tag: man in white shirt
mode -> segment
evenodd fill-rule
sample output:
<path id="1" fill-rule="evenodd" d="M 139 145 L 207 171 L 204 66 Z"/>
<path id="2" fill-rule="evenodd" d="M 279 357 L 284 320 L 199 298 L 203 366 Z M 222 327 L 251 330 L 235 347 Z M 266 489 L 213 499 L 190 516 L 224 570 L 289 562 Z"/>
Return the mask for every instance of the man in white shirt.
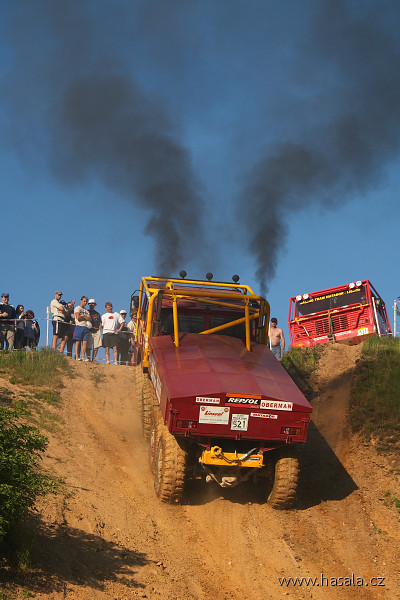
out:
<path id="1" fill-rule="evenodd" d="M 73 301 L 66 306 L 65 306 L 60 302 L 62 295 L 61 290 L 56 290 L 54 299 L 50 302 L 50 307 L 52 315 L 53 332 L 52 347 L 53 351 L 57 349 L 57 339 L 61 338 L 60 352 L 63 353 L 66 342 L 68 338 L 68 328 L 69 326 L 66 321 L 67 317 L 69 317 L 73 309 Z"/>
<path id="2" fill-rule="evenodd" d="M 117 346 L 118 340 L 118 330 L 122 322 L 122 320 L 118 312 L 113 312 L 113 306 L 111 302 L 106 302 L 105 307 L 107 312 L 102 315 L 101 319 L 103 334 L 103 347 L 105 347 L 106 355 L 106 364 L 110 364 L 110 358 L 109 353 L 111 347 L 113 349 L 114 365 L 118 364 Z"/>

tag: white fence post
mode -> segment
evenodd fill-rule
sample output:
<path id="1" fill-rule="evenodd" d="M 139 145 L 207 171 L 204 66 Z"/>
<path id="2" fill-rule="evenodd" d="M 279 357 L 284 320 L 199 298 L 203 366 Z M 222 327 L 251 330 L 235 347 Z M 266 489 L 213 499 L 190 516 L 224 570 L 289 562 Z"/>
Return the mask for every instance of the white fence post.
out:
<path id="1" fill-rule="evenodd" d="M 49 345 L 49 315 L 50 311 L 48 305 L 46 308 L 47 321 L 46 326 L 46 346 L 48 349 Z"/>

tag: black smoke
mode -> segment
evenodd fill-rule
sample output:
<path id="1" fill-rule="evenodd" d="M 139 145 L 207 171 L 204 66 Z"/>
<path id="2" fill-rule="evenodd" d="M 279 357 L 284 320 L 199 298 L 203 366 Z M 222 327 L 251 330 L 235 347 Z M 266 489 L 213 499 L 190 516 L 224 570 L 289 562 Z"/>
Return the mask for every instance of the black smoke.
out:
<path id="1" fill-rule="evenodd" d="M 32 3 L 22 0 L 16 6 L 12 33 L 15 51 L 15 63 L 2 88 L 2 99 L 8 106 L 10 143 L 26 157 L 30 154 L 43 156 L 53 175 L 65 185 L 80 185 L 90 181 L 99 182 L 112 192 L 112 197 L 119 197 L 147 211 L 149 215 L 145 232 L 153 238 L 155 245 L 155 263 L 158 274 L 170 275 L 199 254 L 202 224 L 202 206 L 201 187 L 194 174 L 190 153 L 180 139 L 181 134 L 161 93 L 144 89 L 131 72 L 136 59 L 118 45 L 124 20 L 133 22 L 133 13 L 126 4 L 44 0 Z M 132 221 L 132 247 L 137 232 Z"/>
<path id="2" fill-rule="evenodd" d="M 297 212 L 311 210 L 316 206 L 333 210 L 351 200 L 352 196 L 363 193 L 375 187 L 384 175 L 385 165 L 398 157 L 400 146 L 400 55 L 398 39 L 398 26 L 400 22 L 400 4 L 386 1 L 381 7 L 370 3 L 351 4 L 342 0 L 328 0 L 319 4 L 319 11 L 311 19 L 308 42 L 300 48 L 294 63 L 303 80 L 312 81 L 313 95 L 308 98 L 309 107 L 303 105 L 291 136 L 269 143 L 247 177 L 240 203 L 240 215 L 247 214 L 247 227 L 250 237 L 249 247 L 257 262 L 257 275 L 265 291 L 274 276 L 280 255 L 285 246 L 289 225 L 295 227 Z M 305 243 L 312 243 L 312 231 L 305 231 Z M 295 115 L 297 110 L 294 97 L 289 103 Z"/>
<path id="3" fill-rule="evenodd" d="M 193 174 L 188 152 L 171 133 L 172 126 L 162 107 L 140 89 L 133 79 L 114 75 L 96 75 L 74 80 L 65 91 L 60 109 L 56 111 L 50 127 L 52 142 L 50 148 L 59 148 L 50 155 L 50 165 L 59 180 L 67 183 L 71 179 L 78 181 L 90 177 L 100 180 L 111 191 L 145 209 L 150 213 L 145 232 L 153 237 L 156 247 L 155 255 L 158 272 L 163 275 L 171 275 L 192 256 L 191 248 L 196 247 L 201 225 L 201 201 L 198 184 Z"/>
<path id="4" fill-rule="evenodd" d="M 207 222 L 215 248 L 209 251 L 207 269 L 215 270 L 218 251 L 230 258 L 228 245 L 239 237 L 257 264 L 257 279 L 266 287 L 274 276 L 290 227 L 295 226 L 297 213 L 322 208 L 331 210 L 376 187 L 385 175 L 385 167 L 398 157 L 400 138 L 400 4 L 394 0 L 296 0 L 243 2 L 239 0 L 184 0 L 36 0 L 3 1 L 15 16 L 7 29 L 14 51 L 1 91 L 9 128 L 10 145 L 37 161 L 41 156 L 60 183 L 79 186 L 96 180 L 111 191 L 111 195 L 148 212 L 147 232 L 155 241 L 156 268 L 163 274 L 175 272 L 199 256 L 199 248 L 205 247 L 205 191 L 209 208 Z M 225 187 L 233 192 L 224 196 L 224 177 L 236 182 Z M 200 148 L 194 170 L 189 145 L 193 153 Z M 209 172 L 199 170 L 202 159 Z"/>

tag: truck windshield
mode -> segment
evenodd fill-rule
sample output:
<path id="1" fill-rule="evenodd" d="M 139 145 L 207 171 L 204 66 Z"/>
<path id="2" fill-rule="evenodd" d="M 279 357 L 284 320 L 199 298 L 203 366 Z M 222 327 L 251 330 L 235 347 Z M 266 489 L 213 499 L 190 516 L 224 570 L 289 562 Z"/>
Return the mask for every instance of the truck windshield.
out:
<path id="1" fill-rule="evenodd" d="M 358 288 L 345 290 L 340 292 L 336 292 L 320 296 L 313 297 L 296 302 L 296 314 L 299 316 L 303 316 L 340 308 L 355 304 L 366 304 L 366 291 L 364 285 Z"/>
<path id="2" fill-rule="evenodd" d="M 238 325 L 233 326 L 221 331 L 220 334 L 238 338 L 244 340 L 246 335 L 245 328 L 245 324 L 243 323 Z M 210 329 L 224 324 L 232 320 L 232 317 L 229 318 L 225 317 L 210 317 L 209 326 Z"/>
<path id="3" fill-rule="evenodd" d="M 179 333 L 198 333 L 222 325 L 242 316 L 243 315 L 238 315 L 235 317 L 231 315 L 221 316 L 182 314 L 178 314 L 178 323 Z M 219 335 L 226 335 L 239 338 L 243 340 L 245 339 L 245 324 L 240 324 L 220 331 Z M 174 333 L 173 318 L 171 311 L 162 315 L 162 322 L 161 333 L 164 335 L 171 335 Z"/>

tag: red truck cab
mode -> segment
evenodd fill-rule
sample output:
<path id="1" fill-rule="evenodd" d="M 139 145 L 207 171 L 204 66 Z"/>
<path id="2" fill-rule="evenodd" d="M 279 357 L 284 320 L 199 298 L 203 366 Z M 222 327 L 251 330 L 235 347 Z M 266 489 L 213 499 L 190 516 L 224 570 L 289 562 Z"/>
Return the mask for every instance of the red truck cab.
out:
<path id="1" fill-rule="evenodd" d="M 289 328 L 292 347 L 312 347 L 318 344 L 331 342 L 342 342 L 354 345 L 372 335 L 386 335 L 391 333 L 390 325 L 384 301 L 368 279 L 354 282 L 314 292 L 308 292 L 294 296 L 290 299 L 289 312 Z"/>

